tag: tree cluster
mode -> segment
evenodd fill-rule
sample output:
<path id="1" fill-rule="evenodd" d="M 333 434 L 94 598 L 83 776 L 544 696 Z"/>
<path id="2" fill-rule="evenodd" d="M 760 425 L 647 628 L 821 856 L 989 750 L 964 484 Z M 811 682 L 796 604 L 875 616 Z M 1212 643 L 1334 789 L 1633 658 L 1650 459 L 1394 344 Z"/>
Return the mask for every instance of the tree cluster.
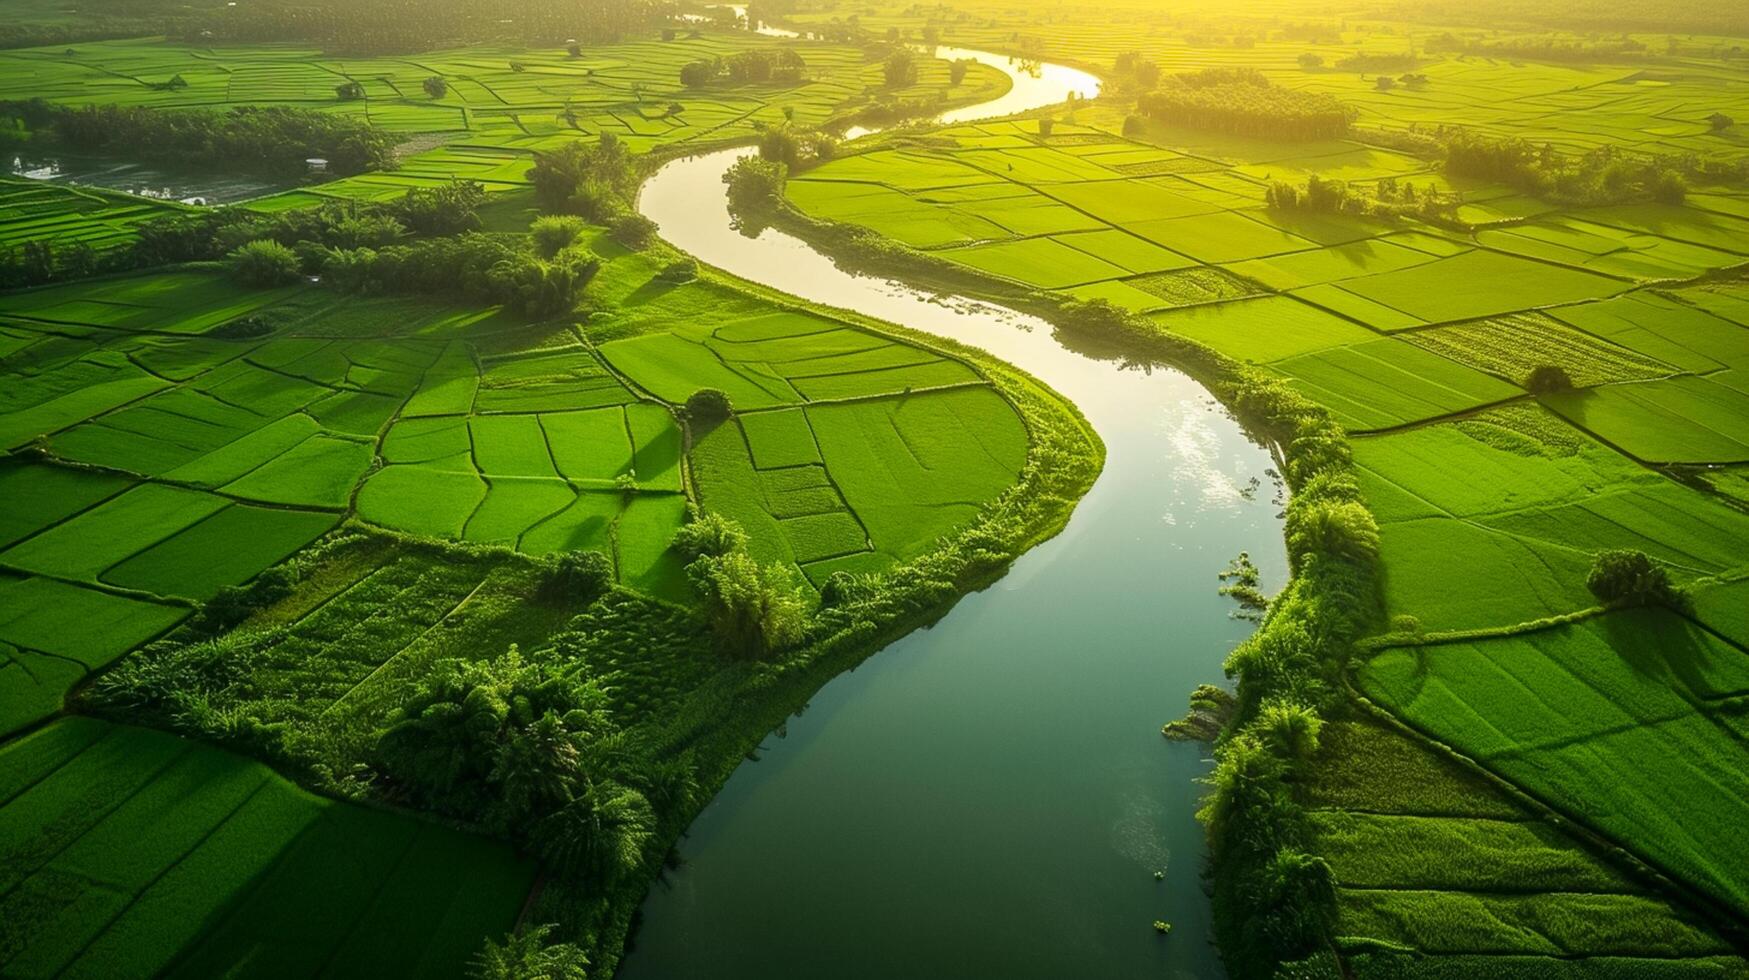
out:
<path id="1" fill-rule="evenodd" d="M 1393 178 L 1382 178 L 1369 187 L 1311 175 L 1303 186 L 1284 181 L 1274 181 L 1265 191 L 1265 204 L 1272 209 L 1313 213 L 1371 216 L 1415 216 L 1431 220 L 1447 218 L 1456 208 L 1458 201 L 1429 185 L 1418 192 L 1413 184 Z"/>
<path id="2" fill-rule="evenodd" d="M 231 7 L 222 5 L 179 20 L 174 37 L 206 45 L 217 43 L 301 42 L 318 45 L 330 53 L 351 56 L 404 54 L 463 44 L 496 41 L 556 45 L 574 38 L 583 43 L 612 43 L 626 34 L 663 23 L 667 6 L 654 0 L 591 0 L 582 4 L 551 0 L 260 0 Z"/>
<path id="3" fill-rule="evenodd" d="M 1424 50 L 1430 53 L 1443 53 L 1516 60 L 1589 64 L 1600 62 L 1641 60 L 1651 56 L 1648 47 L 1641 41 L 1626 36 L 1616 39 L 1579 38 L 1564 36 L 1517 37 L 1501 39 L 1486 39 L 1478 37 L 1464 37 L 1445 32 L 1425 40 Z"/>
<path id="4" fill-rule="evenodd" d="M 610 884 L 637 870 L 657 826 L 654 811 L 642 792 L 627 785 L 621 760 L 622 742 L 600 682 L 562 675 L 539 660 L 525 660 L 514 646 L 493 660 L 443 659 L 432 666 L 406 701 L 391 714 L 375 748 L 375 765 L 401 792 L 429 809 L 474 821 L 500 833 L 519 832 L 561 875 Z"/>
<path id="5" fill-rule="evenodd" d="M 602 133 L 596 143 L 569 142 L 552 151 L 538 154 L 534 165 L 527 173 L 539 207 L 547 213 L 576 215 L 603 225 L 628 209 L 626 203 L 636 185 L 630 150 L 611 133 Z"/>
<path id="6" fill-rule="evenodd" d="M 307 158 L 326 158 L 330 172 L 345 175 L 391 168 L 394 164 L 394 137 L 363 120 L 346 115 L 279 106 L 266 107 L 242 106 L 225 109 L 165 109 L 107 104 L 73 107 L 36 100 L 0 104 L 0 116 L 22 121 L 40 139 L 94 154 L 124 154 L 129 158 L 178 166 L 281 173 L 302 173 Z"/>
<path id="7" fill-rule="evenodd" d="M 740 51 L 727 56 L 691 62 L 680 68 L 679 81 L 688 88 L 703 88 L 715 85 L 778 84 L 793 84 L 803 80 L 807 66 L 800 54 L 790 46 Z"/>
<path id="8" fill-rule="evenodd" d="M 401 198 L 385 202 L 338 202 L 268 214 L 235 207 L 183 212 L 146 222 L 135 228 L 136 238 L 129 246 L 98 253 L 86 243 L 40 240 L 0 249 L 0 289 L 27 287 L 179 262 L 228 259 L 241 245 L 267 239 L 293 249 L 310 244 L 348 248 L 385 246 L 410 235 L 453 235 L 478 227 L 477 209 L 484 199 L 484 191 L 473 181 L 459 181 L 439 187 L 411 189 Z"/>
<path id="9" fill-rule="evenodd" d="M 764 660 L 799 644 L 807 624 L 807 604 L 787 568 L 779 564 L 761 564 L 748 553 L 746 533 L 734 522 L 714 513 L 698 514 L 676 533 L 672 546 L 686 562 L 687 576 L 703 601 L 718 651 L 738 659 Z"/>
<path id="10" fill-rule="evenodd" d="M 1157 64 L 1136 51 L 1129 51 L 1118 54 L 1114 62 L 1114 75 L 1120 87 L 1146 92 L 1154 89 L 1160 84 L 1161 72 Z"/>
<path id="11" fill-rule="evenodd" d="M 1562 155 L 1546 144 L 1539 147 L 1521 139 L 1488 137 L 1462 129 L 1441 131 L 1447 174 L 1496 181 L 1541 198 L 1563 204 L 1600 205 L 1651 199 L 1663 203 L 1681 203 L 1688 190 L 1682 161 L 1662 156 L 1626 156 L 1605 145 L 1576 157 Z"/>
<path id="12" fill-rule="evenodd" d="M 1240 136 L 1308 140 L 1338 137 L 1346 133 L 1357 112 L 1327 93 L 1305 92 L 1275 86 L 1254 69 L 1211 69 L 1200 72 L 1175 75 L 1139 99 L 1138 111 L 1144 116 L 1166 124 L 1222 132 Z"/>
<path id="13" fill-rule="evenodd" d="M 563 315 L 575 310 L 587 285 L 600 270 L 600 260 L 580 248 L 567 249 L 544 259 L 521 236 L 469 233 L 458 236 L 426 239 L 380 248 L 315 248 L 308 253 L 307 264 L 314 264 L 323 280 L 345 290 L 367 293 L 455 294 L 475 302 L 503 306 L 534 318 Z"/>

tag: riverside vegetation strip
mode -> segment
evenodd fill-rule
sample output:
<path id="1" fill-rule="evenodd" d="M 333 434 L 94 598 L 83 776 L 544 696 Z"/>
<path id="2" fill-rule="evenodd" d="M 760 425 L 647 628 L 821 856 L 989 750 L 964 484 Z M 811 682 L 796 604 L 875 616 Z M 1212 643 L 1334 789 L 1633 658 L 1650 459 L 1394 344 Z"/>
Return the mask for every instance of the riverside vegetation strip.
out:
<path id="1" fill-rule="evenodd" d="M 1740 72 L 1717 47 L 1576 64 L 1431 55 L 1414 59 L 1425 80 L 1391 99 L 1354 69 L 1324 71 L 1294 54 L 1402 48 L 1401 25 L 1272 22 L 1231 13 L 1213 41 L 1135 4 L 1078 13 L 1102 27 L 1029 33 L 1010 17 L 963 4 L 991 20 L 924 19 L 897 9 L 867 21 L 970 43 L 998 23 L 1035 54 L 1149 76 L 1122 97 L 1018 120 L 892 134 L 791 174 L 775 220 L 859 267 L 908 276 L 1042 313 L 1068 335 L 1096 335 L 1204 374 L 1216 392 L 1281 441 L 1294 496 L 1287 517 L 1295 579 L 1229 663 L 1239 698 L 1201 702 L 1226 723 L 1207 809 L 1218 928 L 1229 967 L 1239 976 L 1734 976 L 1743 973 L 1744 882 L 1728 833 L 1744 819 L 1744 542 L 1744 346 L 1748 335 L 1742 141 L 1729 124 L 1734 96 L 1707 88 Z M 1161 124 L 1135 111 L 1137 93 L 1182 73 L 1264 67 L 1270 84 L 1338 94 L 1355 109 L 1345 138 L 1262 139 Z M 1678 195 L 1634 188 L 1524 189 L 1454 171 L 1441 123 L 1500 138 L 1547 139 L 1556 151 L 1633 148 L 1694 181 Z M 1643 551 L 1685 593 L 1668 607 L 1638 608 L 1593 586 L 1596 555 Z M 1394 202 L 1405 183 L 1418 189 L 1415 209 L 1340 205 L 1321 212 L 1270 204 L 1283 185 Z M 794 24 L 830 17 L 830 8 L 802 6 Z"/>
<path id="2" fill-rule="evenodd" d="M 808 307 L 691 265 L 624 218 L 636 152 L 664 142 L 740 139 L 790 105 L 810 120 L 888 98 L 980 101 L 1006 81 L 920 59 L 916 83 L 887 87 L 878 56 L 841 43 L 775 43 L 746 32 L 648 28 L 645 39 L 578 55 L 518 49 L 519 77 L 544 59 L 559 67 L 547 84 L 597 86 L 598 112 L 560 121 L 551 91 L 532 100 L 548 131 L 509 147 L 426 150 L 412 166 L 216 212 L 174 208 L 136 228 L 108 213 L 105 250 L 136 259 L 97 279 L 81 263 L 48 265 L 52 285 L 0 295 L 5 371 L 0 660 L 7 781 L 0 789 L 0 847 L 6 873 L 0 971 L 104 976 L 239 972 L 459 975 L 489 939 L 488 960 L 518 977 L 538 961 L 612 972 L 633 913 L 673 841 L 748 751 L 827 680 L 1001 574 L 1009 559 L 1058 529 L 1100 468 L 1101 446 L 1070 405 L 988 356 L 860 318 Z M 710 90 L 721 121 L 638 134 L 622 120 L 642 102 L 690 99 L 677 73 L 700 56 L 799 51 L 801 78 Z M 551 210 L 587 213 L 537 220 L 533 146 L 589 168 L 606 190 L 571 174 Z M 83 46 L 79 58 L 164 59 L 227 57 L 155 41 Z M 231 94 L 353 111 L 357 100 L 296 86 Z M 268 63 L 252 78 L 303 71 L 293 48 L 229 50 Z M 146 250 L 163 246 L 231 260 L 155 267 Z M 8 94 L 68 97 L 40 75 L 6 82 Z M 475 270 L 419 286 L 426 259 Z M 314 798 L 245 756 L 326 795 Z M 140 82 L 110 96 L 165 91 Z"/>

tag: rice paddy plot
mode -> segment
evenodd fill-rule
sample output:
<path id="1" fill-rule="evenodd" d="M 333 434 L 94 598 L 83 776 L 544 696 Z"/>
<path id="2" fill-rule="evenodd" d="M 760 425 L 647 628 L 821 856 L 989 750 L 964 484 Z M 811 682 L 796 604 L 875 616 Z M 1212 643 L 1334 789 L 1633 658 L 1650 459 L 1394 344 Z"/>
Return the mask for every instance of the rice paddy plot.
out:
<path id="1" fill-rule="evenodd" d="M 329 513 L 258 507 L 237 503 L 229 506 L 103 572 L 102 580 L 119 587 L 197 600 L 207 600 L 222 587 L 242 584 L 305 546 L 338 523 L 337 515 Z"/>
<path id="2" fill-rule="evenodd" d="M 1313 249 L 1318 243 L 1281 229 L 1260 218 L 1252 218 L 1249 212 L 1220 211 L 1180 218 L 1135 221 L 1125 224 L 1125 230 L 1172 250 L 1206 263 L 1229 263 Z"/>
<path id="3" fill-rule="evenodd" d="M 1313 399 L 1331 408 L 1346 427 L 1359 431 L 1380 429 L 1434 418 L 1509 399 L 1522 393 L 1519 388 L 1392 337 L 1290 357 L 1271 366 Z"/>
<path id="4" fill-rule="evenodd" d="M 1749 461 L 1749 393 L 1703 377 L 1684 376 L 1636 383 L 1611 385 L 1580 391 L 1555 393 L 1544 398 L 1550 407 L 1580 427 L 1637 458 L 1659 463 L 1724 463 Z"/>
<path id="5" fill-rule="evenodd" d="M 535 874 L 532 864 L 514 857 L 507 846 L 387 812 L 327 800 L 301 791 L 259 763 L 161 733 L 77 718 L 60 721 L 0 750 L 11 777 L 0 788 L 0 853 L 5 853 L 8 936 L 3 969 L 10 974 L 88 976 L 212 975 L 265 976 L 284 969 L 313 972 L 356 942 L 360 930 L 408 936 L 419 955 L 398 960 L 397 971 L 432 977 L 458 976 L 485 937 L 506 931 Z"/>
<path id="6" fill-rule="evenodd" d="M 1740 867 L 1723 857 L 1734 852 L 1728 839 L 1745 818 L 1747 748 L 1711 720 L 1717 701 L 1749 693 L 1749 662 L 1738 649 L 1665 609 L 1624 610 L 1572 624 L 1496 639 L 1466 640 L 1388 649 L 1372 657 L 1357 673 L 1361 690 L 1428 735 L 1450 745 L 1658 867 L 1733 909 L 1749 906 L 1749 883 Z"/>
<path id="7" fill-rule="evenodd" d="M 1236 360 L 1271 362 L 1337 347 L 1367 343 L 1378 338 L 1364 328 L 1285 295 L 1262 297 L 1194 306 L 1151 314 L 1149 319 L 1167 331 L 1204 344 Z"/>
<path id="8" fill-rule="evenodd" d="M 1548 315 L 1603 339 L 1688 372 L 1705 373 L 1729 366 L 1749 366 L 1749 332 L 1732 322 L 1658 293 L 1638 291 L 1609 300 L 1550 309 Z"/>
<path id="9" fill-rule="evenodd" d="M 1577 388 L 1609 383 L 1646 380 L 1678 374 L 1678 368 L 1568 327 L 1552 317 L 1538 313 L 1508 315 L 1474 323 L 1444 326 L 1404 335 L 1408 342 L 1524 387 L 1538 367 L 1559 367 Z"/>
<path id="10" fill-rule="evenodd" d="M 940 257 L 992 275 L 1040 288 L 1061 288 L 1126 276 L 1129 270 L 1051 238 L 1029 238 L 1013 241 L 988 243 L 939 251 L 934 253 Z"/>
<path id="11" fill-rule="evenodd" d="M 174 625 L 189 613 L 187 608 L 125 597 L 44 577 L 0 575 L 0 737 L 61 711 L 64 695 L 86 676 Z"/>
<path id="12" fill-rule="evenodd" d="M 1002 398 L 986 388 L 969 388 L 965 390 L 807 408 L 807 414 L 827 468 L 876 550 L 902 560 L 919 553 L 938 537 L 973 517 L 979 508 L 1013 482 L 1026 456 L 1027 433 Z"/>
<path id="13" fill-rule="evenodd" d="M 0 553 L 0 563 L 33 572 L 92 582 L 108 568 L 173 536 L 230 506 L 228 499 L 204 492 L 155 484 L 142 484 L 38 533 Z"/>
<path id="14" fill-rule="evenodd" d="M 1504 254 L 1478 250 L 1395 271 L 1346 280 L 1343 289 L 1431 323 L 1471 319 L 1616 295 L 1629 287 L 1620 280 Z"/>
<path id="15" fill-rule="evenodd" d="M 473 409 L 478 412 L 521 412 L 595 408 L 632 402 L 633 397 L 592 353 L 574 350 L 548 353 L 542 352 L 487 362 L 480 375 Z"/>

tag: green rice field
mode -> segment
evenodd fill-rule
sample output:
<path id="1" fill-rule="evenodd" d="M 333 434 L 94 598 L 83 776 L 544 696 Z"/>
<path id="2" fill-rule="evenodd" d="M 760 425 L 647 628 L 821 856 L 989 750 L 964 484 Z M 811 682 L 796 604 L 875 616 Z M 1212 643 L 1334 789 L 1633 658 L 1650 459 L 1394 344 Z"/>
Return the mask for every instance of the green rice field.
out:
<path id="1" fill-rule="evenodd" d="M 826 682 L 922 625 L 979 639 L 951 610 L 1032 548 L 1061 531 L 1104 465 L 1101 439 L 1068 401 L 992 355 L 902 322 L 912 286 L 945 307 L 987 299 L 1051 327 L 1074 371 L 1160 372 L 1265 447 L 1286 554 L 1219 556 L 1173 482 L 1146 488 L 1209 580 L 1140 582 L 1087 647 L 1118 643 L 1149 590 L 1216 589 L 1239 598 L 1237 646 L 1179 726 L 1203 783 L 1138 796 L 1085 829 L 1158 905 L 1189 913 L 1053 941 L 1097 977 L 1112 962 L 1231 980 L 1738 980 L 1749 965 L 1749 472 L 1749 17 L 1701 2 L 1329 6 L 1291 0 L 1226 5 L 788 2 L 754 10 L 778 30 L 732 27 L 729 7 L 414 3 L 75 6 L 20 0 L 0 30 L 1 260 L 0 316 L 0 977 L 644 977 L 628 943 L 655 884 L 692 897 L 680 843 L 722 787 L 818 696 L 851 729 L 858 707 L 820 696 Z M 364 123 L 393 162 L 362 173 L 312 160 L 205 227 L 206 208 L 25 176 L 36 151 L 73 135 L 47 106 L 175 113 L 291 109 Z M 761 153 L 724 174 L 740 236 L 773 227 L 853 271 L 897 280 L 888 305 L 831 309 L 686 255 L 640 214 L 639 184 L 675 161 L 757 143 Z M 981 779 L 1012 778 L 1045 802 L 1099 793 L 1037 780 L 1023 751 L 949 738 L 920 708 L 893 721 L 974 775 L 929 792 L 930 819 L 964 833 Z M 793 931 L 758 969 L 873 976 L 879 961 Z M 1079 919 L 1051 913 L 1004 939 L 967 914 L 959 976 Z M 1103 90 L 1046 107 L 1036 96 L 1065 65 L 1097 74 Z M 1126 419 L 1176 459 L 1200 458 L 1193 428 Z M 1040 877 L 1038 910 L 1065 900 L 1051 846 L 1018 858 Z M 844 770 L 832 785 L 908 800 L 886 773 Z M 860 926 L 879 888 L 835 879 L 833 897 Z M 1095 727 L 1066 709 L 1035 720 L 1073 748 Z M 1206 852 L 1165 846 L 1200 796 Z M 1034 99 L 1010 116 L 942 113 L 1012 93 Z M 1093 521 L 1037 560 L 1117 540 Z M 453 224 L 379 220 L 424 199 Z M 1008 706 L 931 691 L 962 719 Z M 202 157 L 173 133 L 141 155 Z M 473 182 L 484 203 L 424 197 Z M 1190 640 L 1144 637 L 1177 665 Z"/>

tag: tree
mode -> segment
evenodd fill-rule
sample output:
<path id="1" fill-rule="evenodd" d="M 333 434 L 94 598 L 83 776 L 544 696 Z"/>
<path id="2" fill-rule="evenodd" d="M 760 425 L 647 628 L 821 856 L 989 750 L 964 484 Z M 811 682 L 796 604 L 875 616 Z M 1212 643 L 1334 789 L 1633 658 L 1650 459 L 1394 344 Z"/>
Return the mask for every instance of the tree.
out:
<path id="1" fill-rule="evenodd" d="M 537 155 L 534 166 L 526 173 L 534 189 L 537 203 L 545 212 L 578 214 L 596 221 L 605 221 L 624 207 L 623 200 L 631 195 L 635 182 L 630 152 L 616 136 L 603 132 L 594 146 L 578 141 L 567 142 L 555 150 Z"/>
<path id="2" fill-rule="evenodd" d="M 548 944 L 548 938 L 556 926 L 545 924 L 508 935 L 502 944 L 489 940 L 476 956 L 469 974 L 474 980 L 587 980 L 588 960 L 582 950 L 571 944 Z"/>
<path id="3" fill-rule="evenodd" d="M 1316 710 L 1306 704 L 1278 700 L 1265 704 L 1255 723 L 1262 738 L 1276 754 L 1285 761 L 1297 763 L 1307 762 L 1316 755 L 1323 723 Z"/>
<path id="4" fill-rule="evenodd" d="M 690 420 L 703 423 L 719 422 L 729 417 L 733 409 L 728 395 L 719 389 L 706 387 L 697 390 L 687 398 L 684 408 L 684 415 Z"/>
<path id="5" fill-rule="evenodd" d="M 447 82 L 443 77 L 434 75 L 425 79 L 422 84 L 424 90 L 431 98 L 440 99 L 446 95 L 448 90 Z"/>
<path id="6" fill-rule="evenodd" d="M 1308 52 L 1300 55 L 1297 60 L 1301 69 L 1309 72 L 1314 71 L 1320 68 L 1324 65 L 1324 58 L 1320 55 Z"/>
<path id="7" fill-rule="evenodd" d="M 580 605 L 586 605 L 603 595 L 613 583 L 615 576 L 612 561 L 600 551 L 571 551 L 552 554 L 546 559 L 541 588 L 544 597 Z"/>
<path id="8" fill-rule="evenodd" d="M 683 86 L 690 88 L 701 88 L 706 86 L 720 74 L 721 68 L 720 58 L 715 60 L 699 60 L 687 63 L 680 68 L 679 79 Z"/>
<path id="9" fill-rule="evenodd" d="M 805 627 L 806 607 L 787 569 L 778 564 L 761 565 L 744 550 L 736 550 L 720 556 L 702 556 L 686 567 L 689 579 L 701 597 L 711 622 L 717 649 L 734 658 L 763 659 L 794 646 L 802 637 Z"/>
<path id="10" fill-rule="evenodd" d="M 538 253 L 547 258 L 553 257 L 574 243 L 588 229 L 588 224 L 582 218 L 572 215 L 548 215 L 536 219 L 530 227 L 530 236 Z"/>
<path id="11" fill-rule="evenodd" d="M 728 188 L 728 197 L 732 211 L 739 217 L 743 215 L 757 216 L 773 208 L 782 200 L 789 169 L 782 163 L 751 156 L 738 160 L 722 177 Z"/>
<path id="12" fill-rule="evenodd" d="M 1714 112 L 1708 119 L 1711 132 L 1716 133 L 1721 133 L 1731 128 L 1736 124 L 1734 118 L 1721 112 Z"/>
<path id="13" fill-rule="evenodd" d="M 1376 559 L 1379 546 L 1379 535 L 1376 522 L 1369 510 L 1360 502 L 1319 500 L 1308 506 L 1290 509 L 1285 528 L 1289 553 L 1297 567 L 1307 556 L 1338 557 L 1356 561 L 1369 562 Z"/>
<path id="14" fill-rule="evenodd" d="M 654 221 L 636 212 L 628 211 L 615 217 L 610 224 L 610 233 L 615 240 L 629 248 L 642 249 L 649 245 L 655 237 L 658 227 Z"/>
<path id="15" fill-rule="evenodd" d="M 889 55 L 883 65 L 883 73 L 886 86 L 895 89 L 908 87 L 917 84 L 919 71 L 915 54 L 907 47 L 896 47 Z"/>
<path id="16" fill-rule="evenodd" d="M 336 97 L 343 101 L 352 101 L 364 98 L 365 92 L 362 84 L 356 81 L 347 81 L 335 86 Z"/>
<path id="17" fill-rule="evenodd" d="M 697 515 L 675 532 L 671 548 L 680 554 L 688 564 L 702 557 L 717 557 L 745 548 L 748 539 L 741 525 L 717 513 L 707 512 Z"/>
<path id="18" fill-rule="evenodd" d="M 272 240 L 261 239 L 247 242 L 230 253 L 228 259 L 232 272 L 242 284 L 256 288 L 266 288 L 285 285 L 297 281 L 301 274 L 301 264 L 297 255 L 292 249 Z"/>
<path id="19" fill-rule="evenodd" d="M 949 65 L 949 71 L 950 85 L 956 87 L 963 83 L 968 73 L 971 63 L 971 59 L 954 59 Z"/>
<path id="20" fill-rule="evenodd" d="M 1631 606 L 1665 604 L 1675 604 L 1679 596 L 1665 569 L 1641 551 L 1625 549 L 1605 550 L 1597 554 L 1587 578 L 1587 587 L 1603 604 Z"/>
<path id="21" fill-rule="evenodd" d="M 557 811 L 579 795 L 591 775 L 587 770 L 595 743 L 614 732 L 606 695 L 597 681 L 552 672 L 544 663 L 527 661 L 513 644 L 503 655 L 488 661 L 446 657 L 433 664 L 404 703 L 392 712 L 375 748 L 377 766 L 408 794 L 434 809 L 461 816 L 486 815 L 495 828 L 517 827 Z"/>
<path id="22" fill-rule="evenodd" d="M 1262 933 L 1277 955 L 1284 959 L 1296 958 L 1326 942 L 1336 909 L 1335 878 L 1324 858 L 1291 848 L 1283 848 L 1272 854 L 1260 871 L 1263 912 Z"/>
<path id="23" fill-rule="evenodd" d="M 1377 91 L 1384 92 L 1390 91 L 1396 87 L 1396 80 L 1389 76 L 1380 74 L 1375 80 L 1375 87 Z"/>
<path id="24" fill-rule="evenodd" d="M 1567 371 L 1561 365 L 1537 365 L 1530 373 L 1525 383 L 1526 389 L 1535 395 L 1547 394 L 1573 390 L 1574 385 Z"/>
<path id="25" fill-rule="evenodd" d="M 587 877 L 611 885 L 627 878 L 642 865 L 644 852 L 654 834 L 656 822 L 653 810 L 641 792 L 607 780 L 592 780 L 577 797 L 536 825 L 534 836 L 538 852 L 560 873 L 573 878 Z"/>

